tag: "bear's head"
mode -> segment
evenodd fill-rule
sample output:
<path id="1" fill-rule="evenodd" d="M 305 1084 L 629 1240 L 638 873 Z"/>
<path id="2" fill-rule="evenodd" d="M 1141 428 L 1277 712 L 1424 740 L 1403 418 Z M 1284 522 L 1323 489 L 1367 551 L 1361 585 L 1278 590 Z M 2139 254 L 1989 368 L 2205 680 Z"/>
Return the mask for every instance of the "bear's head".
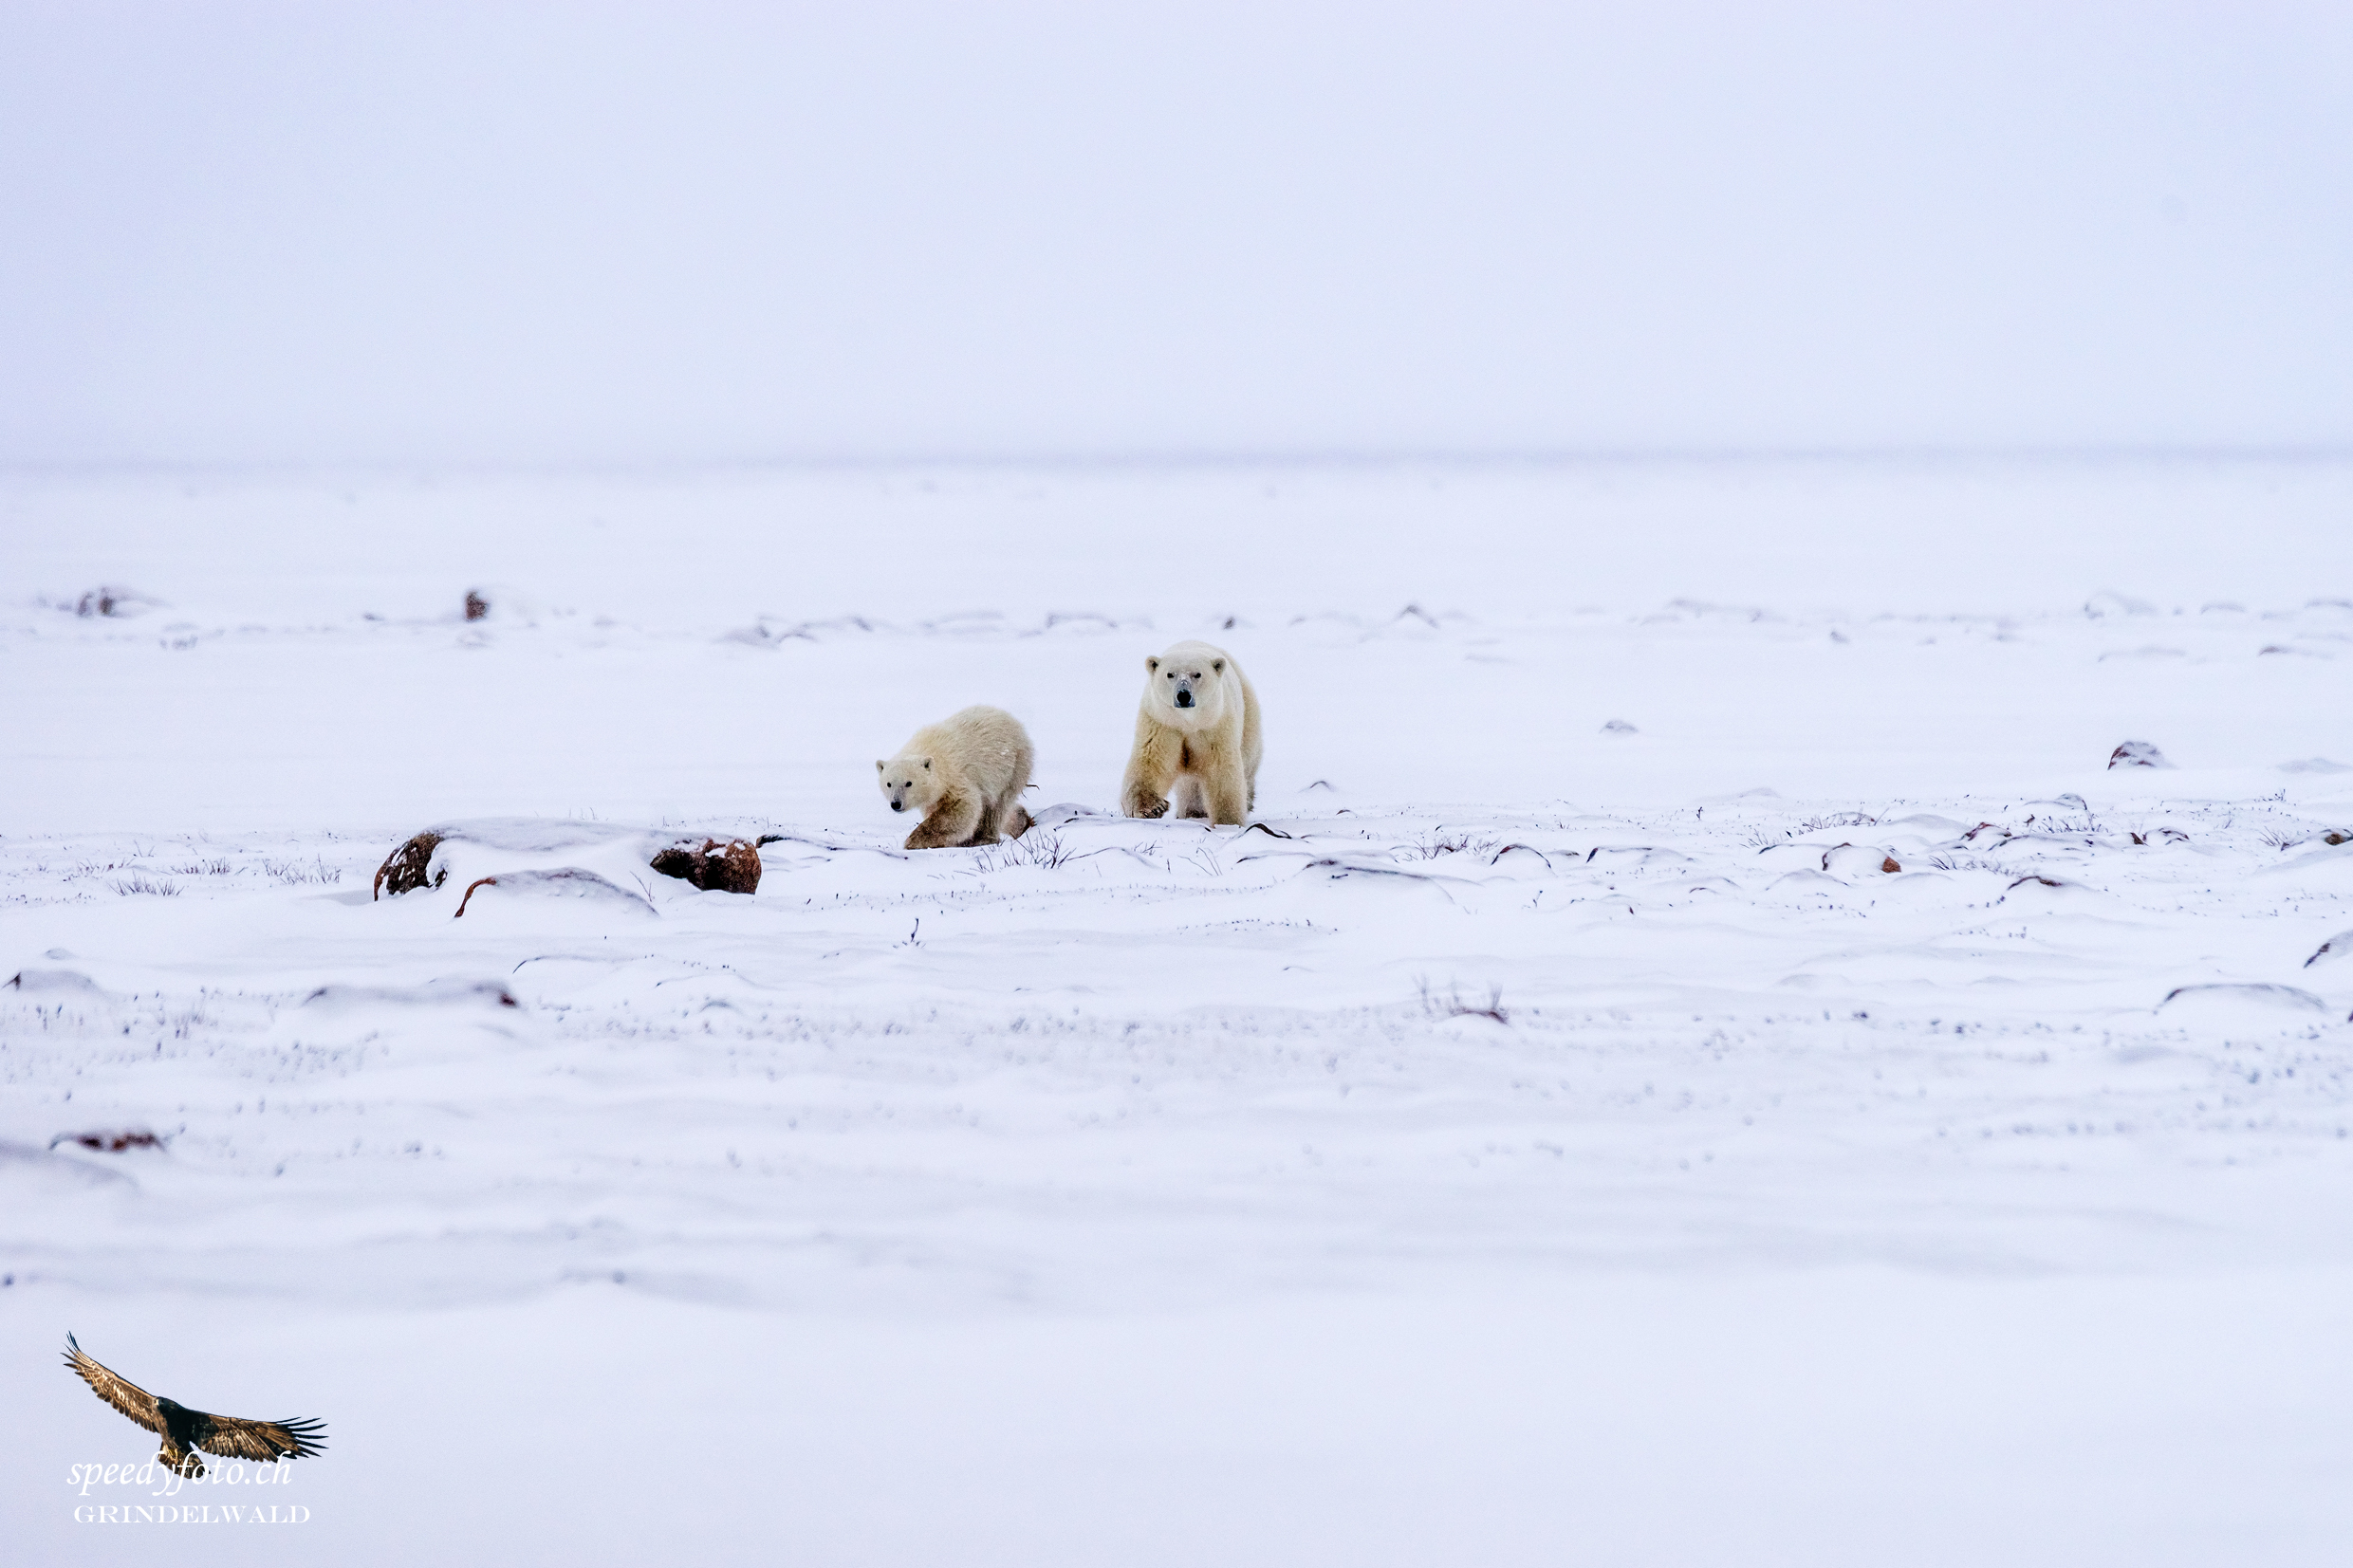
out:
<path id="1" fill-rule="evenodd" d="M 895 813 L 911 809 L 926 814 L 938 793 L 938 779 L 931 757 L 903 752 L 899 757 L 876 763 L 881 791 Z"/>
<path id="2" fill-rule="evenodd" d="M 1145 700 L 1162 721 L 1181 729 L 1195 730 L 1214 727 L 1223 717 L 1228 695 L 1230 659 L 1222 651 L 1201 642 L 1183 642 L 1145 660 L 1148 676 Z"/>

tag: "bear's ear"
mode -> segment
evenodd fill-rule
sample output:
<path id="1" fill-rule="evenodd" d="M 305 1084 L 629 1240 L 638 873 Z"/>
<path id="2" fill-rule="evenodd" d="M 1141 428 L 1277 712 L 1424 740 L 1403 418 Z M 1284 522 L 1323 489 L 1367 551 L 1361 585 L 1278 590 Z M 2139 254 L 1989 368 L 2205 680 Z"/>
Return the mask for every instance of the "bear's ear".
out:
<path id="1" fill-rule="evenodd" d="M 1160 662 L 1158 655 L 1148 655 L 1144 661 L 1148 673 L 1157 673 Z"/>
<path id="2" fill-rule="evenodd" d="M 879 774 L 883 772 L 886 767 L 886 763 L 879 759 L 875 765 Z"/>
<path id="3" fill-rule="evenodd" d="M 923 768 L 928 771 L 932 768 L 932 760 L 929 758 L 925 758 L 922 763 Z"/>
<path id="4" fill-rule="evenodd" d="M 1224 660 L 1214 660 L 1212 665 L 1212 671 L 1222 675 L 1225 666 Z"/>

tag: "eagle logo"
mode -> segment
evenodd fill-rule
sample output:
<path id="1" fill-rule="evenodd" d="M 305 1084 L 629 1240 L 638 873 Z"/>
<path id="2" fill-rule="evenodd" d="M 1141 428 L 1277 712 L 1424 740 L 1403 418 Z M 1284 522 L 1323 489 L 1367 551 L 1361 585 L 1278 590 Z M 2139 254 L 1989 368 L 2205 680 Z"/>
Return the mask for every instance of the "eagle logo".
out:
<path id="1" fill-rule="evenodd" d="M 322 1453 L 324 1427 L 315 1419 L 266 1421 L 227 1417 L 194 1410 L 145 1392 L 83 1353 L 71 1334 L 67 1337 L 65 1363 L 87 1383 L 100 1398 L 138 1424 L 162 1435 L 157 1460 L 182 1476 L 200 1477 L 205 1471 L 198 1449 L 215 1456 L 266 1462 Z"/>

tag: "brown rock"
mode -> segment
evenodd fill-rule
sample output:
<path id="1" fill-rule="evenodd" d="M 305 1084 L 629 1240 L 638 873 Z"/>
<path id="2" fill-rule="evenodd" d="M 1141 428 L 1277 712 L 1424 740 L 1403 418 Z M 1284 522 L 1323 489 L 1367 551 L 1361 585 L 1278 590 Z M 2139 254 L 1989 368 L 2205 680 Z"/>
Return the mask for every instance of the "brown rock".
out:
<path id="1" fill-rule="evenodd" d="M 662 875 L 683 879 L 698 889 L 750 895 L 757 891 L 763 867 L 756 846 L 746 839 L 707 838 L 697 842 L 685 839 L 658 853 L 650 862 L 651 868 Z"/>
<path id="2" fill-rule="evenodd" d="M 153 1133 L 144 1129 L 123 1129 L 60 1134 L 51 1140 L 51 1149 L 63 1141 L 97 1152 L 121 1153 L 129 1149 L 163 1148 L 162 1139 Z"/>
<path id="3" fill-rule="evenodd" d="M 465 618 L 470 622 L 487 618 L 490 608 L 489 602 L 478 591 L 471 590 L 465 596 L 464 610 Z"/>
<path id="4" fill-rule="evenodd" d="M 446 869 L 428 882 L 428 873 L 433 856 L 442 839 L 437 833 L 424 832 L 414 837 L 394 850 L 376 873 L 371 891 L 372 899 L 387 891 L 395 895 L 415 891 L 430 885 L 437 887 L 447 876 Z"/>
<path id="5" fill-rule="evenodd" d="M 1893 874 L 1901 872 L 1902 868 L 1901 864 L 1891 856 L 1883 858 L 1881 868 L 1882 873 Z"/>

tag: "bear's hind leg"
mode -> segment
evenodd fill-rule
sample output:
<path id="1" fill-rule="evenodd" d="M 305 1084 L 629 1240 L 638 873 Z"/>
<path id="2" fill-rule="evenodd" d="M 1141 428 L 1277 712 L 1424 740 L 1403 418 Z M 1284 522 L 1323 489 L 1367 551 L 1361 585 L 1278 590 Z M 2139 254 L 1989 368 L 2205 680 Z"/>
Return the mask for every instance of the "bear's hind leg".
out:
<path id="1" fill-rule="evenodd" d="M 1013 796 L 1010 795 L 1002 799 L 990 802 L 985 811 L 979 827 L 972 842 L 975 844 L 988 844 L 1010 839 L 1019 839 L 1032 824 L 1032 819 Z"/>
<path id="2" fill-rule="evenodd" d="M 1182 773 L 1173 783 L 1170 790 L 1168 813 L 1172 820 L 1198 820 L 1210 817 L 1210 800 L 1201 778 L 1197 774 Z"/>

